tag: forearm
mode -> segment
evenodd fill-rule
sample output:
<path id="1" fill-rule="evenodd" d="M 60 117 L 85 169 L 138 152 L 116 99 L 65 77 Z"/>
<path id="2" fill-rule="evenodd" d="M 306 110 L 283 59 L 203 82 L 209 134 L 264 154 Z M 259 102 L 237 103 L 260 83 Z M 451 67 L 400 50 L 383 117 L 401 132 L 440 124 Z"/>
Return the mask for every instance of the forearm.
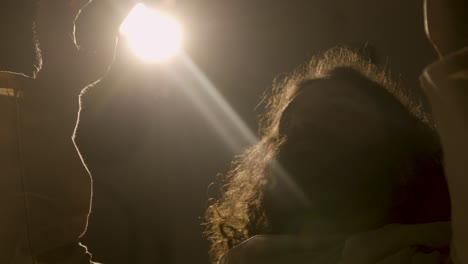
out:
<path id="1" fill-rule="evenodd" d="M 451 197 L 453 234 L 452 243 L 458 259 L 459 263 L 468 263 L 468 151 L 468 48 L 462 50 L 444 58 L 440 61 L 428 67 L 421 77 L 421 82 L 428 97 L 440 136 L 444 154 L 444 167 Z"/>
<path id="2" fill-rule="evenodd" d="M 0 110 L 2 114 L 0 121 L 0 209 L 2 213 L 0 217 L 0 263 L 10 263 L 13 258 L 29 258 L 60 249 L 65 245 L 74 244 L 78 248 L 78 239 L 85 230 L 89 212 L 91 193 L 91 184 L 89 176 L 80 159 L 71 138 L 76 118 L 78 95 L 71 101 L 60 102 L 61 96 L 35 87 L 25 87 L 31 89 L 19 96 L 19 84 L 2 83 L 3 88 L 0 97 Z M 75 105 L 70 104 L 74 101 Z"/>
<path id="3" fill-rule="evenodd" d="M 0 208 L 1 212 L 0 217 L 0 263 L 11 263 L 14 257 L 17 245 L 21 239 L 19 235 L 24 226 L 20 220 L 24 217 L 24 203 L 22 203 L 17 194 L 21 191 L 20 170 L 18 159 L 17 134 L 16 129 L 16 111 L 15 100 L 13 91 L 4 85 L 0 94 L 0 112 L 2 113 L 0 117 Z"/>

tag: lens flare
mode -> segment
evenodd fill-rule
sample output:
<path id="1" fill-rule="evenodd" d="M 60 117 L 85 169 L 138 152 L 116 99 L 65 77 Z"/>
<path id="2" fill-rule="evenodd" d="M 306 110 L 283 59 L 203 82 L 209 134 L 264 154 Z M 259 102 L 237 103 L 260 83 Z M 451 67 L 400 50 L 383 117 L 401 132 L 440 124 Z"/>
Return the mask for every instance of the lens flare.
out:
<path id="1" fill-rule="evenodd" d="M 182 31 L 180 26 L 175 19 L 169 16 L 148 8 L 143 4 L 139 3 L 133 8 L 120 27 L 120 33 L 126 37 L 127 37 L 131 48 L 136 55 L 145 61 L 154 62 L 164 61 L 173 56 L 181 49 L 182 43 Z"/>

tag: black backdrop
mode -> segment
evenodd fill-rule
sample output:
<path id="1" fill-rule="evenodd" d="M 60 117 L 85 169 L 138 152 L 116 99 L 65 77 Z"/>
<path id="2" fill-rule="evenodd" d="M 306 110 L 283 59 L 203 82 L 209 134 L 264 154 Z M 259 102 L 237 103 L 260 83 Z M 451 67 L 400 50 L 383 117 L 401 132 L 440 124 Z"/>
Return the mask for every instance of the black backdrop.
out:
<path id="1" fill-rule="evenodd" d="M 94 178 L 94 203 L 87 234 L 84 239 L 96 261 L 112 264 L 129 263 L 208 263 L 208 243 L 202 235 L 203 214 L 208 198 L 217 193 L 208 189 L 208 185 L 215 180 L 218 173 L 226 171 L 233 156 L 240 153 L 229 148 L 184 93 L 176 89 L 165 78 L 153 79 L 145 84 L 138 81 L 143 76 L 130 67 L 122 67 L 125 76 L 114 75 L 97 85 L 87 100 L 89 114 L 83 120 L 83 132 L 79 136 L 80 146 Z M 274 77 L 293 69 L 314 54 L 338 44 L 359 47 L 366 44 L 374 49 L 374 61 L 389 68 L 400 83 L 419 94 L 417 78 L 423 67 L 436 57 L 424 36 L 422 16 L 422 1 L 344 0 L 239 0 L 235 1 L 215 0 L 175 0 L 175 10 L 185 25 L 187 52 L 251 129 L 256 131 L 256 116 L 262 109 L 254 110 L 262 93 L 270 87 Z M 114 37 L 119 23 L 131 5 L 130 1 L 94 0 L 81 14 L 77 23 L 76 33 L 85 58 L 93 62 L 88 68 L 77 71 L 76 78 L 90 83 L 104 73 L 113 55 Z M 67 59 L 68 54 L 61 54 L 60 44 L 69 40 L 59 27 L 62 19 L 54 8 L 45 9 L 39 15 L 41 20 L 51 23 L 39 38 L 46 40 L 42 48 L 53 50 L 54 56 Z"/>

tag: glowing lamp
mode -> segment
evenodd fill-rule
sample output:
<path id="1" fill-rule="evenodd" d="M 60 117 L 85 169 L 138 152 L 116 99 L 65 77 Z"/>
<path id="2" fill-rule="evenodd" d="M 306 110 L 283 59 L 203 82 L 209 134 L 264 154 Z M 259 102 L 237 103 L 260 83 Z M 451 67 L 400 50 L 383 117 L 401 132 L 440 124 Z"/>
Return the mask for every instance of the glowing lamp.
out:
<path id="1" fill-rule="evenodd" d="M 127 38 L 131 48 L 136 55 L 145 61 L 156 62 L 163 61 L 173 56 L 181 49 L 182 43 L 182 34 L 180 25 L 178 24 L 176 20 L 169 16 L 148 8 L 143 4 L 140 3 L 135 6 L 120 26 L 120 33 Z"/>

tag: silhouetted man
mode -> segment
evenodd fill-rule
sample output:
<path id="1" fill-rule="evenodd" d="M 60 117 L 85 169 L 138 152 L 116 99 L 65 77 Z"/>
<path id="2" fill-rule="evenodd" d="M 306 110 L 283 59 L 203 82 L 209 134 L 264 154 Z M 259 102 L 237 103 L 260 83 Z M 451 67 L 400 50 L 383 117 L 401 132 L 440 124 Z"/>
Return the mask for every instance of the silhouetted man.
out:
<path id="1" fill-rule="evenodd" d="M 76 48 L 70 36 L 73 29 L 73 21 L 81 7 L 90 1 L 84 0 L 66 1 L 7 0 L 0 3 L 0 26 L 2 37 L 0 48 L 0 109 L 1 115 L 0 124 L 0 263 L 91 263 L 90 256 L 85 247 L 79 244 L 79 239 L 86 229 L 91 202 L 91 179 L 73 142 L 72 137 L 76 122 L 78 109 L 78 95 L 84 85 L 76 73 Z M 50 16 L 43 16 L 49 11 L 57 14 L 56 18 L 62 21 L 53 21 Z M 66 42 L 56 45 L 58 38 Z M 43 46 L 39 41 L 42 35 L 44 40 Z"/>
<path id="2" fill-rule="evenodd" d="M 356 54 L 340 50 L 327 53 L 311 64 L 302 75 L 292 76 L 278 87 L 271 100 L 259 143 L 248 150 L 234 163 L 234 168 L 228 173 L 223 196 L 208 209 L 209 235 L 212 242 L 212 257 L 222 263 L 403 263 L 468 263 L 468 201 L 467 197 L 468 131 L 468 34 L 466 1 L 425 0 L 426 32 L 440 56 L 440 60 L 426 68 L 421 77 L 421 81 L 429 98 L 441 140 L 441 144 L 417 111 L 405 109 L 405 101 L 382 91 L 394 91 L 386 78 L 367 62 L 355 58 Z M 445 175 L 450 192 L 451 214 L 447 214 L 448 203 L 436 204 L 449 198 L 438 181 Z M 289 174 L 285 176 L 272 165 L 276 158 Z M 443 252 L 450 247 L 450 258 Z M 446 220 L 451 217 L 451 222 L 426 222 Z M 442 190 L 440 196 L 432 190 Z M 438 152 L 441 147 L 443 159 Z"/>

